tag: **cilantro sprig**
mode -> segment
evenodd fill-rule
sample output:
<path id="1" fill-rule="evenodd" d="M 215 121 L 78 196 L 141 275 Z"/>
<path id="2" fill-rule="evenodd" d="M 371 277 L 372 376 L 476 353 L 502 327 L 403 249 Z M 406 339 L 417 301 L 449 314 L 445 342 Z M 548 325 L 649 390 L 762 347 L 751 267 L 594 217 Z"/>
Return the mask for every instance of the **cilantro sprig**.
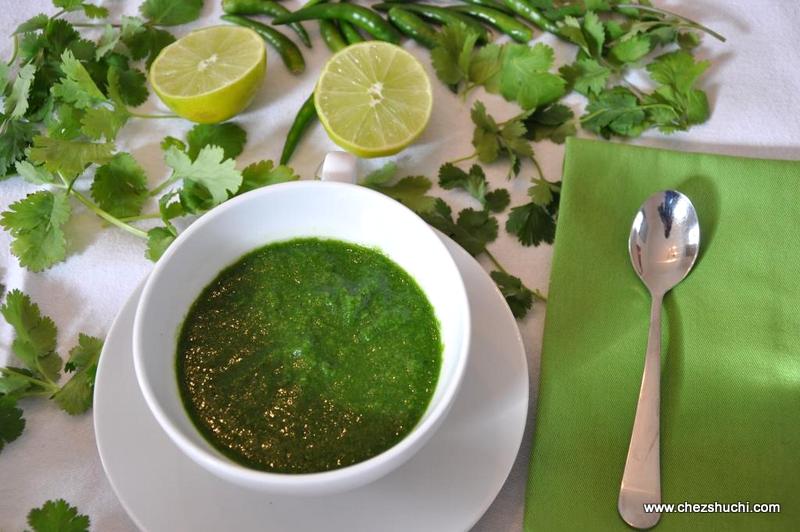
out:
<path id="1" fill-rule="evenodd" d="M 469 194 L 481 208 L 463 208 L 455 217 L 452 208 L 443 199 L 428 194 L 434 184 L 426 176 L 412 176 L 396 179 L 398 168 L 394 162 L 390 162 L 361 179 L 360 184 L 381 192 L 407 206 L 421 216 L 426 222 L 451 238 L 473 256 L 486 256 L 498 268 L 492 275 L 516 318 L 523 318 L 531 308 L 534 299 L 546 300 L 542 294 L 523 285 L 520 279 L 508 273 L 488 247 L 498 236 L 499 225 L 495 215 L 504 212 L 510 203 L 510 195 L 506 189 L 491 190 L 483 169 L 475 163 L 466 171 L 451 163 L 445 163 L 439 170 L 439 186 L 446 190 L 460 189 Z"/>
<path id="2" fill-rule="evenodd" d="M 77 345 L 70 351 L 66 365 L 56 350 L 57 329 L 52 319 L 42 314 L 37 304 L 31 301 L 30 297 L 18 290 L 13 290 L 7 294 L 0 313 L 14 330 L 16 335 L 10 348 L 22 366 L 0 367 L 0 448 L 20 436 L 25 426 L 25 421 L 17 404 L 18 400 L 29 397 L 44 397 L 52 399 L 61 409 L 71 415 L 81 414 L 91 407 L 96 370 L 103 344 L 100 339 L 81 333 Z M 64 384 L 60 384 L 62 371 L 69 377 Z"/>

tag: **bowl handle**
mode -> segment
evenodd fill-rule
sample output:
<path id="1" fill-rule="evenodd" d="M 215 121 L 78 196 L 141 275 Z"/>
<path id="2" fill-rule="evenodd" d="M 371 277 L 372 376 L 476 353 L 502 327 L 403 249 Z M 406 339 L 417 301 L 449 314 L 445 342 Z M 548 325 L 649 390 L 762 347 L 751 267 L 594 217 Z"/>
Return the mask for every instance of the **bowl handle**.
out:
<path id="1" fill-rule="evenodd" d="M 356 183 L 357 158 L 353 155 L 349 153 L 341 151 L 334 151 L 328 153 L 325 157 L 317 172 L 317 177 L 323 181 L 333 181 L 354 184 Z"/>

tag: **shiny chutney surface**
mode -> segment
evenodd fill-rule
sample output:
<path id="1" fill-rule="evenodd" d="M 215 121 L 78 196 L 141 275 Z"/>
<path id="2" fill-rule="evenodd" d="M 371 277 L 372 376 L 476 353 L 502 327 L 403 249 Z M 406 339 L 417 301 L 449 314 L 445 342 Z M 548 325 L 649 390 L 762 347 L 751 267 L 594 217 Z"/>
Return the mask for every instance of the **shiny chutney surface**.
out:
<path id="1" fill-rule="evenodd" d="M 411 431 L 427 408 L 438 378 L 442 351 L 439 326 L 429 301 L 412 277 L 379 251 L 335 240 L 297 239 L 273 244 L 252 252 L 221 272 L 196 300 L 184 321 L 178 343 L 177 371 L 182 400 L 196 427 L 214 447 L 238 463 L 261 470 L 285 473 L 309 473 L 336 469 L 368 459 L 393 446 Z"/>

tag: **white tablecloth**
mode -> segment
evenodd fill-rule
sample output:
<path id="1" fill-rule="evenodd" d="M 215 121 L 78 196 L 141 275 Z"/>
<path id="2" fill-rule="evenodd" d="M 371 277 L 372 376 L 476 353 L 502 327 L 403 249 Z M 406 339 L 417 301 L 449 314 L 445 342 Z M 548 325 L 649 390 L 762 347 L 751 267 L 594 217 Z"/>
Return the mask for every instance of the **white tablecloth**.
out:
<path id="1" fill-rule="evenodd" d="M 707 37 L 698 54 L 714 61 L 703 82 L 714 109 L 709 123 L 669 137 L 651 133 L 636 142 L 675 149 L 800 160 L 800 57 L 798 53 L 800 6 L 795 0 L 714 0 L 688 1 L 662 0 L 656 4 L 704 22 L 729 38 L 725 45 Z M 135 529 L 107 483 L 95 446 L 91 413 L 70 417 L 45 400 L 22 401 L 27 424 L 24 434 L 0 453 L 0 530 L 23 530 L 27 511 L 49 499 L 64 498 L 91 517 L 94 530 L 109 532 Z M 9 251 L 9 236 L 0 230 L 0 281 L 10 288 L 24 289 L 59 326 L 58 346 L 62 357 L 75 343 L 79 331 L 103 337 L 123 303 L 153 265 L 143 257 L 143 242 L 117 229 L 106 227 L 78 205 L 66 229 L 70 247 L 67 261 L 36 275 L 21 269 Z M 305 50 L 307 70 L 301 77 L 290 76 L 273 50 L 268 50 L 270 66 L 264 88 L 248 111 L 235 119 L 248 131 L 247 149 L 239 158 L 240 165 L 265 158 L 277 159 L 293 116 L 310 90 L 321 67 L 329 54 L 314 30 L 315 46 L 312 54 Z M 429 127 L 419 142 L 396 158 L 404 174 L 424 174 L 435 179 L 439 164 L 471 152 L 469 106 L 479 97 L 500 120 L 518 111 L 498 97 L 476 91 L 464 104 L 435 79 L 427 53 L 409 44 L 429 69 L 435 91 L 435 110 Z M 513 470 L 500 495 L 475 529 L 483 531 L 521 531 L 528 458 L 534 421 L 540 349 L 545 306 L 539 304 L 520 325 L 529 358 L 531 386 L 531 407 L 525 437 Z M 133 120 L 120 132 L 120 149 L 130 151 L 148 172 L 154 184 L 166 175 L 159 143 L 166 134 L 182 136 L 192 125 L 184 120 Z M 521 277 L 527 285 L 547 292 L 551 247 L 524 248 L 503 230 L 491 249 L 508 270 Z M 1 0 L 0 5 L 0 58 L 10 54 L 10 35 L 18 23 L 39 12 L 56 12 L 47 0 Z M 310 177 L 324 154 L 335 147 L 317 126 L 301 145 L 293 164 L 301 176 Z M 487 167 L 493 185 L 509 187 L 515 205 L 523 202 L 532 168 L 528 163 L 519 178 L 507 184 L 504 163 Z M 559 180 L 564 148 L 546 142 L 536 145 L 536 154 L 548 179 Z M 16 176 L 0 183 L 0 211 L 34 189 Z M 218 23 L 219 1 L 207 0 L 201 20 L 174 30 L 180 35 L 192 28 Z M 135 14 L 139 1 L 104 1 L 116 20 L 120 14 Z M 10 360 L 11 327 L 0 322 L 0 365 Z M 537 33 L 539 38 L 555 46 L 559 64 L 572 60 L 574 48 Z M 457 208 L 473 205 L 465 193 L 438 191 Z M 152 96 L 142 109 L 164 109 Z M 579 111 L 581 98 L 573 95 L 568 102 Z M 364 170 L 378 166 L 381 161 L 364 163 Z"/>

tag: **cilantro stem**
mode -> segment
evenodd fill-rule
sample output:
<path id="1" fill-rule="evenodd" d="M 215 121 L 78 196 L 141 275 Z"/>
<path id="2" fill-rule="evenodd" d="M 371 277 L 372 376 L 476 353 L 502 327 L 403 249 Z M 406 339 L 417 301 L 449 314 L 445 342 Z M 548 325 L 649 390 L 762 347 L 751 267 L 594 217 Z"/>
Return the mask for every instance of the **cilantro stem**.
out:
<path id="1" fill-rule="evenodd" d="M 59 11 L 50 18 L 54 19 L 57 18 L 67 13 L 66 9 L 62 9 Z M 74 24 L 72 25 L 76 25 L 78 24 Z"/>
<path id="2" fill-rule="evenodd" d="M 475 152 L 474 152 L 470 155 L 449 161 L 451 164 L 455 164 L 461 162 L 468 161 L 466 160 L 474 159 L 478 155 L 477 151 Z"/>
<path id="3" fill-rule="evenodd" d="M 73 189 L 71 191 L 76 198 L 94 213 L 108 222 L 140 238 L 147 239 L 148 237 L 146 232 L 132 226 L 120 220 L 99 207 L 77 190 Z"/>
<path id="4" fill-rule="evenodd" d="M 8 67 L 12 65 L 16 59 L 19 51 L 19 44 L 18 35 L 14 34 L 13 37 L 13 47 L 12 54 L 10 58 L 7 62 Z"/>
<path id="5" fill-rule="evenodd" d="M 75 180 L 69 182 L 59 173 L 58 175 L 63 183 L 67 190 L 67 194 L 72 194 L 83 204 L 98 216 L 110 223 L 134 235 L 144 239 L 148 238 L 147 233 L 120 220 L 102 209 L 78 191 L 71 187 Z"/>
<path id="6" fill-rule="evenodd" d="M 96 28 L 101 28 L 109 25 L 116 28 L 120 28 L 122 24 L 118 23 L 100 23 L 76 22 L 71 25 L 75 27 Z"/>
<path id="7" fill-rule="evenodd" d="M 490 252 L 488 248 L 484 248 L 484 251 L 487 256 L 495 266 L 498 270 L 507 275 L 509 275 L 507 271 L 499 262 L 494 255 Z"/>
<path id="8" fill-rule="evenodd" d="M 544 177 L 543 172 L 536 158 L 535 157 L 531 157 L 531 159 L 536 169 L 539 176 L 539 180 L 546 181 Z"/>
<path id="9" fill-rule="evenodd" d="M 30 382 L 46 389 L 42 394 L 46 394 L 50 395 L 59 389 L 58 385 L 48 379 L 41 370 L 38 363 L 38 356 L 36 360 L 37 369 L 46 380 L 42 380 L 34 377 L 24 372 L 16 370 L 15 368 L 9 367 L 0 368 L 0 374 L 5 375 L 16 375 L 21 376 Z M 35 395 L 33 394 L 25 394 L 28 395 Z"/>
<path id="10" fill-rule="evenodd" d="M 174 172 L 168 178 L 163 181 L 152 190 L 150 191 L 149 195 L 152 197 L 156 196 L 161 193 L 164 189 L 176 181 L 176 178 Z"/>
<path id="11" fill-rule="evenodd" d="M 673 17 L 686 23 L 690 26 L 702 31 L 712 36 L 722 42 L 726 41 L 725 37 L 711 29 L 693 20 L 678 14 L 652 6 L 647 6 L 639 4 L 618 4 L 616 8 L 626 8 L 649 12 L 661 15 L 667 17 Z"/>
<path id="12" fill-rule="evenodd" d="M 153 213 L 149 214 L 145 214 L 137 216 L 119 218 L 120 221 L 127 223 L 146 220 L 157 219 L 161 217 L 159 213 Z"/>
<path id="13" fill-rule="evenodd" d="M 484 248 L 484 252 L 497 269 L 501 272 L 507 275 L 510 275 L 506 269 L 500 263 L 494 255 L 490 252 L 488 248 Z M 536 298 L 543 302 L 547 302 L 547 298 L 537 289 L 529 289 Z"/>
<path id="14" fill-rule="evenodd" d="M 167 119 L 180 118 L 178 115 L 172 114 L 159 115 L 155 114 L 149 114 L 139 113 L 129 110 L 128 109 L 128 113 L 133 117 L 145 119 Z"/>

